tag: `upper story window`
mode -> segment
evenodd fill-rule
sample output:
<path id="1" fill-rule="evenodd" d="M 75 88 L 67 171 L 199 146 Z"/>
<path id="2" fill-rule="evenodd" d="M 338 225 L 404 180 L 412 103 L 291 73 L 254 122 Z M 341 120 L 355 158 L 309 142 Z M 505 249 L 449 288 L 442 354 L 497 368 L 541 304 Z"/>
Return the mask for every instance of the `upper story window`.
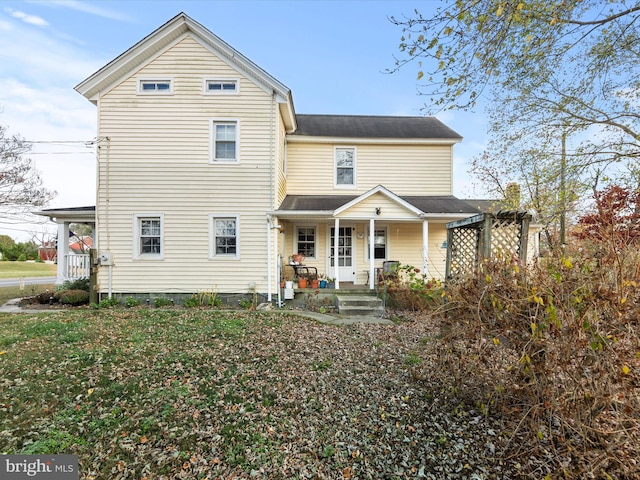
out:
<path id="1" fill-rule="evenodd" d="M 230 162 L 235 163 L 239 162 L 238 137 L 239 139 L 239 121 L 235 120 L 213 120 L 211 130 L 211 160 L 214 162 Z"/>
<path id="2" fill-rule="evenodd" d="M 355 163 L 356 157 L 355 152 L 355 148 L 351 147 L 337 147 L 335 150 L 335 185 L 338 187 L 355 187 L 356 184 L 355 179 Z"/>
<path id="3" fill-rule="evenodd" d="M 163 215 L 159 214 L 136 214 L 134 217 L 134 226 L 136 233 L 134 236 L 134 254 L 135 258 L 157 259 L 161 259 L 163 255 Z"/>
<path id="4" fill-rule="evenodd" d="M 172 79 L 165 78 L 161 79 L 158 78 L 154 79 L 138 79 L 138 94 L 173 94 L 173 83 Z"/>
<path id="5" fill-rule="evenodd" d="M 239 84 L 238 80 L 234 79 L 206 79 L 205 82 L 205 93 L 212 94 L 237 94 L 239 89 Z"/>

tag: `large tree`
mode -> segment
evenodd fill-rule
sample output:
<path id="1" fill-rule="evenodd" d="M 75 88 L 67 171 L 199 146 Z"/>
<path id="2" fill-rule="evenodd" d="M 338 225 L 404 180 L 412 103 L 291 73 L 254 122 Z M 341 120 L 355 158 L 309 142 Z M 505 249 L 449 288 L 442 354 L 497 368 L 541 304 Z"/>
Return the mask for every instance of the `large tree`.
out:
<path id="1" fill-rule="evenodd" d="M 5 126 L 0 125 L 0 217 L 5 216 L 13 218 L 17 214 L 27 213 L 30 208 L 43 206 L 51 199 L 54 194 L 43 186 L 43 182 L 31 159 L 25 155 L 30 151 L 30 144 L 18 136 L 9 134 Z"/>
<path id="2" fill-rule="evenodd" d="M 512 178 L 501 178 L 502 182 L 544 179 L 548 187 L 565 188 L 561 195 L 551 196 L 556 203 L 544 207 L 549 211 L 566 208 L 569 203 L 567 186 L 572 185 L 572 192 L 580 191 L 574 183 L 577 179 L 593 189 L 593 181 L 613 172 L 632 172 L 640 154 L 640 75 L 639 56 L 640 48 L 640 1 L 560 0 L 455 0 L 440 6 L 433 15 L 425 16 L 416 11 L 414 17 L 391 20 L 404 28 L 396 69 L 416 62 L 422 93 L 431 99 L 430 110 L 474 108 L 479 100 L 488 105 L 489 130 L 492 140 L 486 153 L 476 161 L 476 171 L 491 169 L 499 163 Z M 531 203 L 542 200 L 530 197 Z"/>

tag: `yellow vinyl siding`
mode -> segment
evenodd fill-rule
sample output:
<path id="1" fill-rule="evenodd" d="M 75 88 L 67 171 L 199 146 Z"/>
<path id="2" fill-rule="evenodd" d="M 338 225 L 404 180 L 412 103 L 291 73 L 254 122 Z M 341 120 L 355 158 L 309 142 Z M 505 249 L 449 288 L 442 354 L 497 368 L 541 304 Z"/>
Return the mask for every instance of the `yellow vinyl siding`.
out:
<path id="1" fill-rule="evenodd" d="M 279 114 L 271 95 L 222 61 L 188 35 L 100 97 L 99 103 L 100 147 L 99 151 L 98 238 L 101 249 L 113 253 L 113 293 L 193 292 L 206 289 L 216 289 L 222 292 L 248 292 L 254 282 L 259 293 L 267 291 L 266 212 L 273 208 L 272 176 L 277 172 L 270 164 L 277 145 L 272 142 L 278 122 L 274 117 Z M 164 214 L 163 260 L 133 260 L 134 213 Z M 209 258 L 209 214 L 239 215 L 240 260 Z M 210 127 L 212 119 L 236 119 L 239 123 L 239 164 L 210 163 Z M 137 79 L 156 77 L 173 79 L 173 95 L 137 95 Z M 204 78 L 233 78 L 239 80 L 239 95 L 209 95 L 203 93 Z M 107 270 L 102 268 L 99 279 L 101 291 L 107 290 Z"/>
<path id="2" fill-rule="evenodd" d="M 399 195 L 452 195 L 452 146 L 428 145 L 401 145 L 397 144 L 371 145 L 356 145 L 345 139 L 346 142 L 333 144 L 289 142 L 287 149 L 287 188 L 289 194 L 358 194 L 363 193 L 381 184 L 391 191 Z M 338 146 L 356 146 L 356 188 L 334 188 L 334 149 Z"/>
<path id="3" fill-rule="evenodd" d="M 386 218 L 416 220 L 417 218 L 415 213 L 398 204 L 397 202 L 380 193 L 376 193 L 341 213 L 338 217 L 343 218 L 360 219 L 374 217 L 378 221 Z M 377 208 L 380 208 L 380 216 L 375 213 Z"/>

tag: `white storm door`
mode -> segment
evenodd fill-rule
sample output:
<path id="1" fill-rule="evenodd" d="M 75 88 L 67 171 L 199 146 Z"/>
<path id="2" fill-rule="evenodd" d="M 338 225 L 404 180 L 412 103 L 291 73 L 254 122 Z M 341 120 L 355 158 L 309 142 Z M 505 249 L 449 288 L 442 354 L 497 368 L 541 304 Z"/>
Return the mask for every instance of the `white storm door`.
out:
<path id="1" fill-rule="evenodd" d="M 335 272 L 336 264 L 339 271 L 339 277 L 340 282 L 355 282 L 356 275 L 355 268 L 355 257 L 353 237 L 354 228 L 350 226 L 346 226 L 338 228 L 338 237 L 336 240 L 335 227 L 331 227 L 330 240 L 330 269 Z"/>

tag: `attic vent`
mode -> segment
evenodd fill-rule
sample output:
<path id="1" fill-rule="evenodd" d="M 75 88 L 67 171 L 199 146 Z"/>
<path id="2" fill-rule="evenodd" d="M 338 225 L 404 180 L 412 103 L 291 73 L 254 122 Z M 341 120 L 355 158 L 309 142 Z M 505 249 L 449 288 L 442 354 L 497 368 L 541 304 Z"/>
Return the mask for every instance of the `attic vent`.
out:
<path id="1" fill-rule="evenodd" d="M 238 89 L 238 81 L 225 79 L 226 80 L 216 79 L 209 79 L 205 81 L 205 93 L 218 94 L 230 94 L 237 93 Z"/>

